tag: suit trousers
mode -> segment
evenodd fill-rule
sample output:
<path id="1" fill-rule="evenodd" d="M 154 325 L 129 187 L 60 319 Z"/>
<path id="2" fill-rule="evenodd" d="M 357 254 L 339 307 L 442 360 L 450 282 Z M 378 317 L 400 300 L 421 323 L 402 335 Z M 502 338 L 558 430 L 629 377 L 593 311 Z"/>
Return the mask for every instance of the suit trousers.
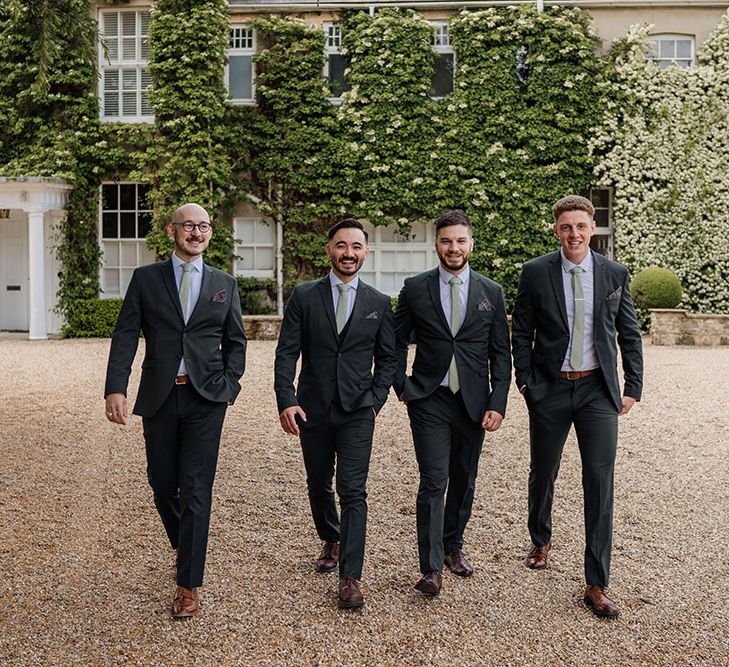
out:
<path id="1" fill-rule="evenodd" d="M 369 468 L 375 419 L 372 407 L 364 407 L 353 412 L 345 412 L 336 399 L 325 417 L 311 428 L 300 422 L 300 437 L 307 478 L 307 486 L 312 515 L 319 538 L 327 542 L 340 542 L 339 572 L 341 577 L 350 576 L 361 580 L 364 557 L 367 518 L 366 485 Z M 337 513 L 332 482 L 335 472 L 336 461 L 336 489 L 341 509 L 341 527 Z"/>
<path id="2" fill-rule="evenodd" d="M 530 421 L 530 452 L 528 527 L 532 541 L 537 547 L 550 544 L 552 529 L 551 517 L 555 482 L 558 473 L 562 451 L 571 425 L 574 424 L 582 465 L 582 481 L 584 501 L 585 548 L 584 563 L 587 585 L 608 586 L 612 538 L 614 471 L 617 447 L 618 420 L 616 408 L 610 397 L 601 374 L 597 372 L 589 377 L 576 380 L 558 379 L 547 396 L 534 404 L 527 399 Z"/>
<path id="3" fill-rule="evenodd" d="M 202 585 L 205 562 L 212 501 L 212 491 L 217 462 L 221 431 L 227 407 L 225 402 L 212 402 L 200 396 L 190 383 L 183 385 L 176 385 L 155 416 L 143 418 L 143 423 L 147 460 L 148 481 L 153 490 L 155 504 L 172 547 L 178 549 L 177 566 L 177 585 L 192 588 Z"/>
<path id="4" fill-rule="evenodd" d="M 483 428 L 469 417 L 460 392 L 454 395 L 448 388 L 439 387 L 430 395 L 421 399 L 408 401 L 407 405 L 420 477 L 416 511 L 416 517 L 420 571 L 424 573 L 433 570 L 442 570 L 445 554 L 462 548 L 464 531 L 471 514 L 479 459 L 485 435 Z"/>

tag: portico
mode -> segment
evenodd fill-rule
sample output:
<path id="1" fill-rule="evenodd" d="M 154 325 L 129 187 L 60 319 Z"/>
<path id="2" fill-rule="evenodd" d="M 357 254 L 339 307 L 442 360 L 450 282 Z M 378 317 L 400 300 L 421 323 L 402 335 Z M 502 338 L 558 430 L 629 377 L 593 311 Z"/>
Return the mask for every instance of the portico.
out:
<path id="1" fill-rule="evenodd" d="M 66 181 L 54 178 L 36 177 L 0 177 L 0 330 L 28 331 L 30 340 L 47 339 L 49 334 L 60 333 L 62 320 L 54 310 L 57 304 L 58 278 L 58 261 L 55 254 L 55 230 L 64 213 L 68 192 L 73 188 Z"/>

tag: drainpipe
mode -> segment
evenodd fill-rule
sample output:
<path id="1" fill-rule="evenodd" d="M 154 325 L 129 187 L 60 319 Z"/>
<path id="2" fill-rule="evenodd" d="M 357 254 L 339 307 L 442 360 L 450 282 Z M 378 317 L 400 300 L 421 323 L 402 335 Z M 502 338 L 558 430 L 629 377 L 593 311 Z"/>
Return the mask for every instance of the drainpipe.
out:
<path id="1" fill-rule="evenodd" d="M 280 211 L 276 216 L 276 272 L 277 294 L 277 314 L 282 317 L 284 310 L 283 289 L 283 253 L 282 249 L 283 243 L 283 226 Z"/>
<path id="2" fill-rule="evenodd" d="M 544 0 L 536 0 L 536 4 L 538 13 L 542 13 L 544 9 Z"/>

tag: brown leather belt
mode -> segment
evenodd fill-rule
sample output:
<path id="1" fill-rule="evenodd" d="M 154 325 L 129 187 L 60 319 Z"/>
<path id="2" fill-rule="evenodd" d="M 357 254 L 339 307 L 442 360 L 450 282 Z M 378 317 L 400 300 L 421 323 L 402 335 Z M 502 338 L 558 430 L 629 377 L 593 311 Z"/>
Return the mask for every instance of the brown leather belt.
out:
<path id="1" fill-rule="evenodd" d="M 578 371 L 560 371 L 559 376 L 562 379 L 575 380 L 585 378 L 590 376 L 596 373 L 600 369 L 590 369 L 592 370 Z"/>
<path id="2" fill-rule="evenodd" d="M 178 375 L 175 380 L 175 384 L 178 385 L 182 385 L 186 384 L 190 382 L 190 378 L 189 375 Z"/>

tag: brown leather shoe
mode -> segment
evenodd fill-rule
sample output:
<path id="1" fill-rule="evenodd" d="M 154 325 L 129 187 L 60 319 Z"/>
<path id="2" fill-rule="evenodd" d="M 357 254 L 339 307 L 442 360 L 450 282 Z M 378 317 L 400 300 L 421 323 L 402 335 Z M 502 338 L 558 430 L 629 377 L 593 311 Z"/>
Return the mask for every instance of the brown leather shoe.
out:
<path id="1" fill-rule="evenodd" d="M 531 569 L 544 569 L 547 567 L 548 557 L 548 553 L 550 549 L 550 545 L 539 546 L 534 545 L 533 544 L 527 555 L 525 561 L 526 566 Z"/>
<path id="2" fill-rule="evenodd" d="M 327 573 L 335 571 L 338 565 L 339 553 L 339 543 L 329 542 L 323 542 L 322 549 L 315 566 L 316 571 L 320 573 Z"/>
<path id="3" fill-rule="evenodd" d="M 340 577 L 339 584 L 339 590 L 338 607 L 341 609 L 349 609 L 362 607 L 364 604 L 364 598 L 359 586 L 358 581 L 351 576 Z"/>
<path id="4" fill-rule="evenodd" d="M 458 549 L 445 556 L 444 561 L 450 571 L 459 576 L 466 577 L 474 575 L 474 569 L 461 550 Z"/>
<path id="5" fill-rule="evenodd" d="M 415 589 L 429 596 L 435 596 L 439 594 L 442 586 L 442 576 L 441 571 L 433 570 L 424 574 L 416 584 Z"/>
<path id="6" fill-rule="evenodd" d="M 172 614 L 174 618 L 186 618 L 195 616 L 200 612 L 200 607 L 198 593 L 196 588 L 177 587 L 173 603 Z"/>
<path id="7" fill-rule="evenodd" d="M 592 586 L 587 586 L 584 595 L 584 601 L 591 609 L 595 615 L 602 617 L 616 617 L 620 614 L 617 607 L 604 593 L 604 589 L 596 584 Z"/>

